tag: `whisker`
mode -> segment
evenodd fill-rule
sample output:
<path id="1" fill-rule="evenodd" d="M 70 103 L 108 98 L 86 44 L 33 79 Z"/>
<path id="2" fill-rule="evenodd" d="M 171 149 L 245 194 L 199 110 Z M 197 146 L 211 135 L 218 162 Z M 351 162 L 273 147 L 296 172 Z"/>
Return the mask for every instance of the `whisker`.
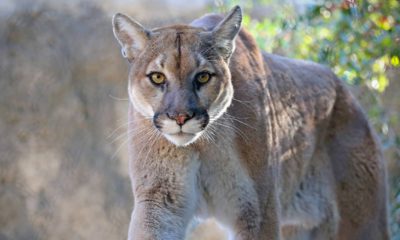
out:
<path id="1" fill-rule="evenodd" d="M 216 131 L 213 125 L 209 125 L 209 131 L 206 131 L 208 137 L 211 139 L 211 143 L 216 143 L 216 134 L 215 130 Z"/>
<path id="2" fill-rule="evenodd" d="M 140 157 L 143 151 L 147 146 L 148 148 L 148 145 L 152 138 L 155 132 L 154 133 L 154 129 L 149 129 L 151 130 L 147 131 L 143 137 L 143 139 L 139 144 L 143 145 L 141 149 L 137 154 L 137 157 Z M 150 135 L 148 138 L 149 133 Z"/>
<path id="3" fill-rule="evenodd" d="M 121 101 L 129 101 L 129 98 L 122 98 L 116 97 L 110 94 L 108 96 L 114 100 Z"/>
<path id="4" fill-rule="evenodd" d="M 133 135 L 129 135 L 119 146 L 112 156 L 111 159 L 114 160 L 114 159 L 117 155 L 124 145 L 128 143 Z M 144 133 L 143 136 L 145 137 L 151 132 L 149 131 L 148 131 Z M 145 130 L 147 129 L 143 129 L 141 130 Z"/>
<path id="5" fill-rule="evenodd" d="M 201 136 L 202 141 L 204 139 L 206 142 L 213 143 L 213 139 L 214 140 L 211 135 L 210 133 L 212 130 L 211 131 L 211 126 L 207 129 L 210 131 L 205 131 Z"/>
<path id="6" fill-rule="evenodd" d="M 144 160 L 146 162 L 150 152 L 151 152 L 152 149 L 154 145 L 158 139 L 159 135 L 159 132 L 156 130 L 155 129 L 154 139 L 150 145 L 148 147 L 149 149 Z"/>
<path id="7" fill-rule="evenodd" d="M 252 101 L 250 101 L 240 100 L 233 97 L 232 100 L 242 103 L 247 104 L 252 104 Z M 252 107 L 254 106 L 251 105 L 247 105 Z"/>
<path id="8" fill-rule="evenodd" d="M 129 122 L 125 122 L 119 126 L 115 129 L 106 137 L 107 139 L 112 137 L 116 132 L 122 128 L 126 127 L 130 124 L 134 122 L 132 121 L 127 121 Z"/>
<path id="9" fill-rule="evenodd" d="M 249 141 L 249 139 L 240 129 L 233 125 L 228 125 L 221 123 L 217 121 L 215 121 L 211 124 L 219 125 L 217 126 L 225 127 L 232 130 L 234 132 L 238 134 L 247 142 Z"/>
<path id="10" fill-rule="evenodd" d="M 252 112 L 257 115 L 257 111 L 253 108 L 255 107 L 253 106 L 251 101 L 245 101 L 234 98 L 232 98 L 232 100 L 241 104 L 242 104 L 248 108 L 246 109 L 248 109 Z"/>
<path id="11" fill-rule="evenodd" d="M 110 142 L 111 144 L 124 137 L 127 136 L 130 138 L 138 135 L 145 131 L 147 129 L 144 127 L 139 130 L 135 129 L 131 129 L 123 133 L 116 137 Z"/>
<path id="12" fill-rule="evenodd" d="M 114 159 L 125 144 L 129 142 L 130 139 L 128 138 L 125 140 L 124 141 L 121 145 L 120 143 L 120 145 L 114 153 L 111 158 L 111 160 L 115 160 Z"/>
<path id="13" fill-rule="evenodd" d="M 228 119 L 230 119 L 242 124 L 243 124 L 243 125 L 256 130 L 256 128 L 238 119 L 238 118 L 227 113 L 225 113 Z"/>

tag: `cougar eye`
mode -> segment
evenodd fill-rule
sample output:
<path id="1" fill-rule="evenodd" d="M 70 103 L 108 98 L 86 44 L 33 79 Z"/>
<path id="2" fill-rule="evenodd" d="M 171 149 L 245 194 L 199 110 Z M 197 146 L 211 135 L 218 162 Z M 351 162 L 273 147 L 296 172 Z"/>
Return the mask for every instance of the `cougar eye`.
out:
<path id="1" fill-rule="evenodd" d="M 161 73 L 157 72 L 153 72 L 148 75 L 149 78 L 154 84 L 159 85 L 164 84 L 166 79 L 165 75 Z"/>
<path id="2" fill-rule="evenodd" d="M 198 73 L 196 76 L 196 81 L 199 83 L 204 84 L 208 82 L 211 78 L 212 77 L 210 73 L 206 72 L 200 72 L 202 73 Z"/>

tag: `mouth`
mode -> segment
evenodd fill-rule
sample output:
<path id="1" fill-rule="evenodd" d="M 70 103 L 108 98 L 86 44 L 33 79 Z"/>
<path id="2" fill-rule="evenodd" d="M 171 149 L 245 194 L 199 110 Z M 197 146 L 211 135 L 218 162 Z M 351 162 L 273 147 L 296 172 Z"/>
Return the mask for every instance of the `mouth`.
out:
<path id="1" fill-rule="evenodd" d="M 182 131 L 181 129 L 179 132 L 174 134 L 169 134 L 172 135 L 178 136 L 191 135 L 196 135 L 192 133 L 187 133 Z"/>
<path id="2" fill-rule="evenodd" d="M 166 137 L 166 139 L 177 146 L 186 146 L 196 141 L 201 134 L 200 132 L 198 133 L 192 134 L 194 133 L 186 133 L 181 130 L 180 132 L 172 134 L 165 134 L 167 133 L 162 134 Z"/>

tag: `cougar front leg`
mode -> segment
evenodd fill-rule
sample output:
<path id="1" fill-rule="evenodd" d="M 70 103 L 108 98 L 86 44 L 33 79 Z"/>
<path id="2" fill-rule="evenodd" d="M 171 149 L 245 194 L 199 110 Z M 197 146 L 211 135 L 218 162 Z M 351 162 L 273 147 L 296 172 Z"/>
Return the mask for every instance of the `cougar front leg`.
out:
<path id="1" fill-rule="evenodd" d="M 266 183 L 264 187 L 265 189 L 261 191 L 265 195 L 259 197 L 265 201 L 261 203 L 262 218 L 261 227 L 258 239 L 261 240 L 282 240 L 281 231 L 280 218 L 281 208 L 279 200 L 278 183 L 279 179 L 275 169 L 271 168 L 267 169 Z"/>
<path id="2" fill-rule="evenodd" d="M 135 202 L 134 210 L 133 210 L 129 229 L 128 240 L 180 240 L 184 239 L 187 226 L 194 213 L 197 198 L 195 190 L 196 176 L 199 164 L 197 159 L 197 155 L 188 149 L 177 148 L 174 146 L 163 146 L 152 150 L 147 158 L 131 159 L 131 176 Z"/>
<path id="3" fill-rule="evenodd" d="M 235 235 L 234 239 L 237 240 L 249 240 L 258 239 L 257 235 L 258 235 L 260 228 L 259 230 L 260 221 L 259 216 L 257 212 L 254 212 L 254 209 L 248 208 L 241 213 L 236 220 L 235 227 Z"/>
<path id="4" fill-rule="evenodd" d="M 257 202 L 249 201 L 244 195 L 240 199 L 240 205 L 238 205 L 239 212 L 236 218 L 234 226 L 235 234 L 234 240 L 280 240 L 279 218 L 278 211 L 279 205 L 274 197 L 271 192 L 266 198 L 260 208 L 258 200 Z M 251 195 L 248 191 L 246 195 L 247 197 Z"/>

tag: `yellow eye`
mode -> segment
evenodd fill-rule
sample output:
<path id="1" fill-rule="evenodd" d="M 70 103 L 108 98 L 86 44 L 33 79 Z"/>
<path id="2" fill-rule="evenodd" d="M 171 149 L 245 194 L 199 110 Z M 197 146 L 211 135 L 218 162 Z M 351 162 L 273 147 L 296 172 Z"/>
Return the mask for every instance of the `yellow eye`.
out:
<path id="1" fill-rule="evenodd" d="M 164 74 L 158 72 L 154 72 L 149 75 L 150 80 L 154 83 L 158 85 L 165 83 L 166 78 Z"/>
<path id="2" fill-rule="evenodd" d="M 196 77 L 196 79 L 199 83 L 203 84 L 208 82 L 211 78 L 211 74 L 207 72 L 203 72 L 199 73 Z"/>

